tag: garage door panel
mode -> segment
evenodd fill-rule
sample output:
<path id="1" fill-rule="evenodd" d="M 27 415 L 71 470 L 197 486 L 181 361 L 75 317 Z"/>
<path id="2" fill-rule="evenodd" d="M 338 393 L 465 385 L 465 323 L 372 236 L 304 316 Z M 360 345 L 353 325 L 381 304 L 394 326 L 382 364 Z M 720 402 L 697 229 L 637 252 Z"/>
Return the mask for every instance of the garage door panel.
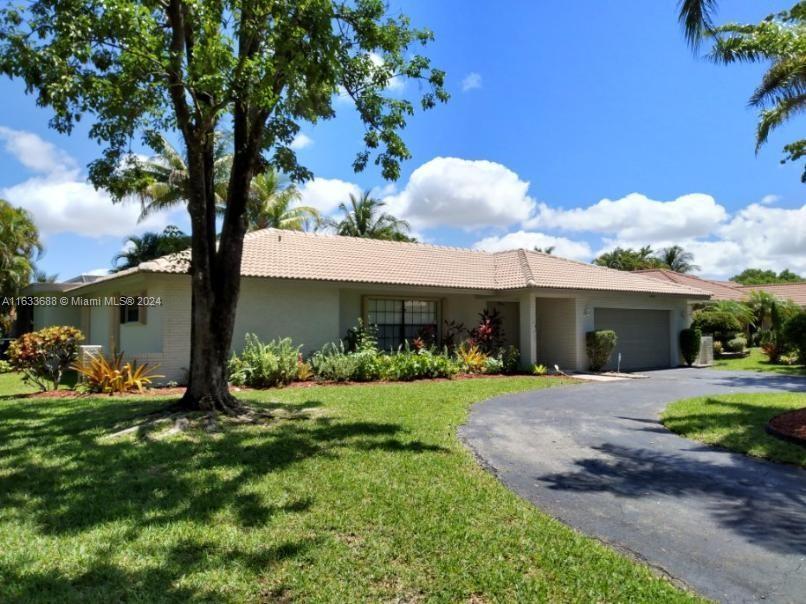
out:
<path id="1" fill-rule="evenodd" d="M 666 367 L 670 367 L 670 312 L 666 310 L 654 310 L 610 308 L 595 308 L 594 313 L 594 325 L 596 330 L 608 329 L 615 331 L 618 339 L 616 347 L 606 369 L 615 371 L 618 360 L 618 353 L 622 354 L 621 370 L 635 370 Z"/>

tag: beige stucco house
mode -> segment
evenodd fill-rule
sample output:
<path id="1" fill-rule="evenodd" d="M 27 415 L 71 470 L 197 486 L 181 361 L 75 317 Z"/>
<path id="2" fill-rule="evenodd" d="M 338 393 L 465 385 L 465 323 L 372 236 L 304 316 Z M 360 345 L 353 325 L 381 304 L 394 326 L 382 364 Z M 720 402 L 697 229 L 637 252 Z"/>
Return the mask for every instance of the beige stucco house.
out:
<path id="1" fill-rule="evenodd" d="M 290 337 L 308 354 L 342 337 L 359 318 L 378 327 L 381 345 L 391 348 L 427 329 L 440 338 L 447 320 L 473 327 L 482 309 L 495 307 L 501 312 L 506 341 L 519 347 L 525 367 L 537 362 L 571 371 L 586 369 L 585 332 L 595 329 L 615 329 L 623 370 L 679 365 L 678 332 L 689 325 L 689 303 L 710 297 L 704 290 L 525 250 L 493 253 L 415 243 L 392 242 L 269 229 L 246 235 L 242 266 L 242 286 L 233 346 L 239 349 L 246 333 L 253 332 L 263 339 Z M 33 285 L 27 293 L 32 296 L 57 298 L 61 303 L 34 307 L 33 328 L 65 323 L 81 328 L 90 344 L 124 352 L 126 356 L 160 364 L 167 380 L 181 380 L 189 361 L 190 329 L 190 288 L 186 253 L 163 258 L 90 282 Z M 122 296 L 145 297 L 152 305 L 121 307 L 108 304 L 105 298 Z"/>

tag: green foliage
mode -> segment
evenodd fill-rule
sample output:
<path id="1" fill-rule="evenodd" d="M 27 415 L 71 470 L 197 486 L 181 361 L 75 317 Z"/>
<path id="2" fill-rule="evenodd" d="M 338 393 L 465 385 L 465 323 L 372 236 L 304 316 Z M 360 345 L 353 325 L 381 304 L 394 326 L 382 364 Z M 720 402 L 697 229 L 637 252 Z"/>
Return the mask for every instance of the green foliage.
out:
<path id="1" fill-rule="evenodd" d="M 654 253 L 650 246 L 646 246 L 637 250 L 626 248 L 617 247 L 613 250 L 602 254 L 593 260 L 593 264 L 619 270 L 631 271 L 664 267 L 663 263 L 653 255 Z"/>
<path id="2" fill-rule="evenodd" d="M 158 366 L 147 363 L 140 364 L 136 360 L 123 363 L 123 353 L 118 353 L 109 358 L 102 355 L 96 355 L 86 364 L 73 366 L 83 380 L 75 388 L 88 393 L 121 394 L 128 392 L 135 392 L 143 393 L 153 380 L 165 376 L 154 374 Z"/>
<path id="3" fill-rule="evenodd" d="M 497 357 L 491 356 L 486 358 L 484 365 L 483 373 L 493 375 L 502 374 L 504 370 L 503 363 L 501 359 Z"/>
<path id="4" fill-rule="evenodd" d="M 362 319 L 358 318 L 356 326 L 348 329 L 344 340 L 345 348 L 348 352 L 371 351 L 377 351 L 377 329 L 371 325 L 365 325 Z"/>
<path id="5" fill-rule="evenodd" d="M 363 193 L 359 198 L 350 193 L 349 200 L 349 206 L 344 201 L 337 206 L 344 216 L 338 221 L 332 219 L 327 222 L 336 230 L 338 235 L 376 239 L 410 242 L 415 240 L 407 235 L 409 226 L 407 222 L 382 211 L 386 203 L 374 198 L 368 191 Z"/>
<path id="6" fill-rule="evenodd" d="M 545 365 L 541 364 L 535 364 L 532 368 L 532 374 L 536 376 L 544 376 L 548 374 L 548 369 Z"/>
<path id="7" fill-rule="evenodd" d="M 798 359 L 801 364 L 806 365 L 806 311 L 802 311 L 788 319 L 784 325 L 783 330 L 784 335 L 787 341 L 792 348 L 797 351 Z"/>
<path id="8" fill-rule="evenodd" d="M 687 39 L 695 48 L 706 35 L 714 43 L 709 57 L 714 63 L 723 64 L 758 62 L 769 64 L 760 83 L 749 99 L 750 105 L 760 110 L 756 136 L 756 151 L 766 143 L 771 132 L 779 127 L 806 108 L 806 96 L 803 92 L 806 87 L 806 4 L 798 2 L 791 9 L 769 16 L 757 24 L 730 23 L 720 26 L 713 25 L 713 16 L 716 6 L 716 0 L 684 0 L 681 4 L 680 20 L 684 23 Z M 795 161 L 806 155 L 806 140 L 801 139 L 784 146 L 785 155 L 782 162 Z M 800 178 L 806 183 L 806 170 Z"/>
<path id="9" fill-rule="evenodd" d="M 743 353 L 747 346 L 747 340 L 742 336 L 737 336 L 724 343 L 724 350 L 728 352 L 737 353 Z"/>
<path id="10" fill-rule="evenodd" d="M 140 236 L 132 235 L 126 239 L 126 250 L 116 255 L 113 260 L 115 266 L 114 270 L 118 271 L 138 266 L 141 262 L 146 262 L 160 257 L 189 249 L 191 245 L 191 238 L 175 226 L 168 225 L 162 233 L 148 232 Z"/>
<path id="11" fill-rule="evenodd" d="M 7 361 L 3 359 L 0 359 L 0 374 L 8 373 L 14 370 L 11 365 L 8 361 Z"/>
<path id="12" fill-rule="evenodd" d="M 520 367 L 520 353 L 517 347 L 511 345 L 498 349 L 497 358 L 501 361 L 503 374 L 513 374 L 519 371 Z"/>
<path id="13" fill-rule="evenodd" d="M 687 365 L 691 366 L 697 358 L 700 352 L 702 333 L 698 328 L 689 328 L 681 330 L 679 337 L 679 341 L 681 353 Z"/>
<path id="14" fill-rule="evenodd" d="M 384 356 L 382 377 L 387 380 L 394 381 L 408 381 L 420 379 L 439 378 L 449 378 L 455 375 L 459 370 L 458 363 L 449 357 L 448 352 L 442 353 L 430 349 L 414 350 L 405 348 L 396 353 Z"/>
<path id="15" fill-rule="evenodd" d="M 734 276 L 729 280 L 745 285 L 758 285 L 788 283 L 799 282 L 804 280 L 802 277 L 786 269 L 777 274 L 771 270 L 749 268 Z"/>
<path id="16" fill-rule="evenodd" d="M 248 229 L 253 230 L 272 228 L 292 230 L 303 230 L 309 225 L 318 225 L 321 220 L 321 214 L 314 207 L 296 205 L 301 198 L 301 194 L 298 188 L 293 184 L 283 183 L 281 175 L 273 168 L 253 178 L 246 210 Z"/>
<path id="17" fill-rule="evenodd" d="M 462 372 L 474 374 L 483 372 L 486 365 L 487 355 L 480 350 L 478 346 L 468 341 L 459 346 L 456 352 L 456 356 L 460 363 Z"/>
<path id="18" fill-rule="evenodd" d="M 656 257 L 662 263 L 663 267 L 678 273 L 687 273 L 699 270 L 699 266 L 693 263 L 694 258 L 692 253 L 684 250 L 680 245 L 674 245 L 669 247 L 662 249 L 657 252 Z"/>
<path id="19" fill-rule="evenodd" d="M 230 382 L 236 385 L 263 388 L 286 385 L 292 382 L 297 377 L 300 346 L 294 346 L 290 338 L 277 339 L 263 344 L 255 334 L 246 334 L 245 339 L 245 345 L 240 355 L 233 355 L 230 360 L 228 368 Z"/>
<path id="20" fill-rule="evenodd" d="M 30 214 L 22 208 L 15 208 L 7 201 L 0 199 L 0 298 L 17 296 L 22 288 L 28 284 L 35 271 L 34 259 L 41 253 L 42 247 L 37 229 Z M 8 333 L 13 323 L 13 308 L 4 304 L 0 309 L 0 333 Z"/>
<path id="21" fill-rule="evenodd" d="M 476 346 L 480 351 L 486 355 L 496 355 L 502 346 L 504 335 L 500 313 L 497 308 L 491 309 L 485 308 L 479 315 L 479 324 L 470 331 L 467 343 L 471 346 Z"/>
<path id="22" fill-rule="evenodd" d="M 607 363 L 617 343 L 617 336 L 615 332 L 611 330 L 595 330 L 586 333 L 586 350 L 590 363 L 590 367 L 592 371 L 600 371 Z"/>
<path id="23" fill-rule="evenodd" d="M 310 363 L 315 375 L 318 380 L 341 382 L 348 381 L 371 381 L 381 378 L 383 356 L 376 348 L 366 347 L 351 353 L 341 341 L 337 344 L 329 343 L 311 357 Z"/>
<path id="24" fill-rule="evenodd" d="M 10 364 L 14 369 L 23 373 L 26 380 L 38 386 L 42 391 L 46 391 L 49 384 L 53 390 L 57 390 L 64 372 L 73 365 L 77 358 L 79 344 L 85 339 L 80 330 L 70 326 L 55 326 L 22 335 L 10 345 L 7 354 Z"/>
<path id="25" fill-rule="evenodd" d="M 692 327 L 698 329 L 704 334 L 709 335 L 713 335 L 715 339 L 725 339 L 731 334 L 741 331 L 742 327 L 739 321 L 732 313 L 722 311 L 706 309 L 693 312 L 693 320 Z"/>
<path id="26" fill-rule="evenodd" d="M 709 302 L 705 308 L 709 311 L 718 312 L 723 312 L 728 313 L 734 316 L 743 328 L 752 325 L 756 325 L 756 318 L 754 310 L 747 303 L 730 300 L 719 300 L 721 301 Z"/>

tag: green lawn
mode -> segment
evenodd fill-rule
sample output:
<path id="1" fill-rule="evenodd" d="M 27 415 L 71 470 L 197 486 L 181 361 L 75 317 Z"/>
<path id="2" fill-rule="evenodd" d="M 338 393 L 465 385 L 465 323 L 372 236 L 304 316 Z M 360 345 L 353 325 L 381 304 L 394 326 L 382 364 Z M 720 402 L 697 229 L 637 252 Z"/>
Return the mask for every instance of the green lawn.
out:
<path id="1" fill-rule="evenodd" d="M 806 407 L 806 393 L 765 394 L 735 394 L 693 398 L 674 402 L 666 408 L 661 419 L 667 428 L 688 438 L 766 459 L 795 464 L 806 467 L 806 448 L 779 439 L 765 433 L 765 425 L 772 417 L 789 410 Z"/>
<path id="2" fill-rule="evenodd" d="M 562 384 L 559 380 L 521 377 L 388 385 L 295 388 L 243 394 L 257 406 L 273 410 L 278 419 L 266 426 L 225 424 L 220 434 L 194 430 L 168 437 L 158 432 L 112 439 L 107 435 L 165 403 L 155 399 L 0 399 L 0 602 L 301 601 L 329 602 L 656 601 L 690 601 L 694 598 L 618 553 L 554 521 L 504 488 L 493 476 L 482 470 L 456 438 L 456 428 L 464 421 L 470 403 L 503 393 Z M 14 378 L 3 377 L 7 393 Z"/>
<path id="3" fill-rule="evenodd" d="M 766 355 L 764 355 L 760 348 L 751 348 L 748 356 L 742 358 L 720 359 L 715 359 L 712 369 L 729 370 L 745 370 L 763 372 L 771 372 L 783 375 L 806 375 L 806 367 L 802 365 L 789 365 L 773 364 L 768 361 Z"/>

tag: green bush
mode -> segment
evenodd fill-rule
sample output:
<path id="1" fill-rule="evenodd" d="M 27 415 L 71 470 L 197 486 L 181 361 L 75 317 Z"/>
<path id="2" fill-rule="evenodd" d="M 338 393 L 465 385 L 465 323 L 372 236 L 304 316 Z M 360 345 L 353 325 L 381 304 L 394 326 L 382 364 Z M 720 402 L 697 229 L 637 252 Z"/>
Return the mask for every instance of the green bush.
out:
<path id="1" fill-rule="evenodd" d="M 483 373 L 493 375 L 502 374 L 504 371 L 504 367 L 503 362 L 500 358 L 496 357 L 487 357 L 485 361 L 484 366 Z"/>
<path id="2" fill-rule="evenodd" d="M 69 326 L 56 326 L 25 334 L 10 344 L 7 355 L 12 368 L 24 373 L 24 380 L 35 384 L 44 392 L 50 384 L 54 390 L 58 389 L 63 373 L 75 363 L 78 355 L 78 348 L 84 337 L 79 329 Z"/>
<path id="3" fill-rule="evenodd" d="M 687 365 L 691 366 L 697 358 L 700 352 L 702 333 L 697 327 L 680 330 L 679 339 L 680 351 Z"/>
<path id="4" fill-rule="evenodd" d="M 693 314 L 693 322 L 692 327 L 700 330 L 703 334 L 716 336 L 722 336 L 722 339 L 727 339 L 729 335 L 741 331 L 742 327 L 739 321 L 733 314 L 723 311 L 715 311 L 706 309 L 697 311 Z"/>
<path id="5" fill-rule="evenodd" d="M 724 343 L 724 349 L 729 352 L 738 353 L 744 352 L 747 345 L 747 339 L 741 336 L 738 336 Z"/>
<path id="6" fill-rule="evenodd" d="M 347 351 L 343 343 L 339 342 L 338 344 L 331 343 L 326 345 L 311 357 L 310 363 L 316 378 L 320 380 L 341 382 L 348 381 L 370 381 L 378 379 L 381 375 L 383 355 L 374 348 L 368 348 L 351 353 Z"/>
<path id="7" fill-rule="evenodd" d="M 0 359 L 0 374 L 11 372 L 13 370 L 11 365 L 8 361 Z"/>
<path id="8" fill-rule="evenodd" d="M 520 368 L 520 353 L 517 347 L 510 345 L 500 349 L 497 356 L 502 364 L 502 372 L 505 374 L 512 374 L 518 372 Z"/>
<path id="9" fill-rule="evenodd" d="M 296 378 L 300 353 L 300 346 L 294 346 L 290 338 L 277 339 L 263 344 L 255 334 L 247 334 L 245 338 L 245 345 L 240 356 L 235 355 L 230 359 L 228 367 L 229 373 L 229 379 L 234 385 L 262 388 L 288 384 Z"/>
<path id="10" fill-rule="evenodd" d="M 586 349 L 592 371 L 600 371 L 607 363 L 617 343 L 617 336 L 615 332 L 611 330 L 598 330 L 586 332 Z"/>
<path id="11" fill-rule="evenodd" d="M 806 311 L 801 311 L 796 315 L 787 320 L 783 328 L 785 337 L 790 346 L 797 351 L 799 362 L 806 365 Z"/>
<path id="12" fill-rule="evenodd" d="M 398 352 L 384 357 L 383 379 L 394 381 L 407 381 L 430 378 L 448 378 L 454 376 L 459 370 L 458 362 L 452 359 L 446 351 L 442 353 L 427 349 L 416 351 L 405 348 Z"/>
<path id="13" fill-rule="evenodd" d="M 713 349 L 715 357 L 719 357 L 723 352 L 723 345 L 721 341 L 714 340 L 713 345 Z"/>

